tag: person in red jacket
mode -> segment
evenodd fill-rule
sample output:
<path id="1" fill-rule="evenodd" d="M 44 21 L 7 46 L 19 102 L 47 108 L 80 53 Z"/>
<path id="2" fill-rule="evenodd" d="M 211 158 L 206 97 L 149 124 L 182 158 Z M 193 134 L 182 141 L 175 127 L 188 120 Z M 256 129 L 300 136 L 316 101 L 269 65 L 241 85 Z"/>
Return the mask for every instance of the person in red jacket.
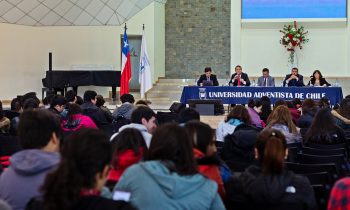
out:
<path id="1" fill-rule="evenodd" d="M 146 148 L 147 148 L 145 142 L 141 133 L 137 129 L 131 128 L 127 128 L 120 132 L 112 141 L 113 151 L 112 168 L 108 175 L 108 186 L 114 187 L 115 183 L 119 181 L 120 178 L 123 173 L 128 167 L 141 161 Z"/>
<path id="2" fill-rule="evenodd" d="M 186 123 L 185 127 L 189 133 L 192 139 L 193 143 L 193 152 L 198 165 L 198 169 L 201 174 L 214 181 L 218 184 L 218 192 L 223 199 L 225 195 L 224 183 L 220 173 L 220 168 L 221 162 L 216 155 L 217 149 L 215 143 L 215 133 L 213 129 L 208 125 L 199 121 L 191 121 Z"/>

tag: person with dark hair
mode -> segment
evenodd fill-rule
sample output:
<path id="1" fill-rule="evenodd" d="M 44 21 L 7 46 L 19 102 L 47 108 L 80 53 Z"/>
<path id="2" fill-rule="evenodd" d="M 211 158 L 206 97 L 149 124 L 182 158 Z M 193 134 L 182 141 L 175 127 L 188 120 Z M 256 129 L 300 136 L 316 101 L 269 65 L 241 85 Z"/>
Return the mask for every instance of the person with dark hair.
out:
<path id="1" fill-rule="evenodd" d="M 328 83 L 325 78 L 323 78 L 322 74 L 319 70 L 315 70 L 310 78 L 311 78 L 308 84 L 308 86 L 330 86 L 332 85 Z"/>
<path id="2" fill-rule="evenodd" d="M 322 97 L 317 103 L 318 107 L 321 108 L 329 108 L 330 110 L 331 106 L 330 101 L 328 98 L 324 97 Z"/>
<path id="3" fill-rule="evenodd" d="M 108 181 L 114 184 L 113 186 L 118 182 L 121 176 L 128 167 L 141 161 L 143 155 L 147 149 L 145 142 L 141 133 L 137 129 L 131 128 L 127 128 L 120 132 L 112 141 L 113 151 L 112 168 L 108 175 Z"/>
<path id="4" fill-rule="evenodd" d="M 275 103 L 274 105 L 274 109 L 278 107 L 279 106 L 283 105 L 287 107 L 288 107 L 288 103 L 282 99 L 278 99 Z"/>
<path id="5" fill-rule="evenodd" d="M 23 150 L 14 154 L 10 159 L 11 165 L 3 173 L 0 177 L 0 198 L 8 202 L 14 210 L 23 210 L 30 199 L 40 195 L 39 188 L 43 182 L 47 173 L 57 166 L 60 160 L 59 152 L 60 140 L 62 136 L 62 132 L 59 120 L 50 112 L 46 110 L 34 110 L 32 111 L 25 111 L 20 115 L 19 132 L 19 139 Z"/>
<path id="6" fill-rule="evenodd" d="M 290 106 L 288 106 L 288 108 L 290 111 L 292 118 L 293 121 L 296 125 L 296 123 L 299 119 L 301 115 L 301 109 L 302 103 L 300 99 L 298 98 L 294 98 L 290 104 Z"/>
<path id="7" fill-rule="evenodd" d="M 127 128 L 134 128 L 140 131 L 144 139 L 147 146 L 148 147 L 150 146 L 151 138 L 152 138 L 152 134 L 157 127 L 156 116 L 155 112 L 150 108 L 146 106 L 139 106 L 132 112 L 131 119 L 131 124 L 128 124 L 123 126 L 119 128 L 119 132 Z M 112 135 L 111 139 L 115 139 L 113 138 L 119 133 L 116 133 Z"/>
<path id="8" fill-rule="evenodd" d="M 218 187 L 216 183 L 206 178 L 197 172 L 197 168 L 193 153 L 191 138 L 185 129 L 172 122 L 171 124 L 165 124 L 157 128 L 153 136 L 149 150 L 145 156 L 145 162 L 141 162 L 130 167 L 125 171 L 115 188 L 116 191 L 125 191 L 131 193 L 131 203 L 140 209 L 146 210 L 161 209 L 173 210 L 178 209 L 211 209 L 220 210 L 225 208 L 217 192 Z"/>
<path id="9" fill-rule="evenodd" d="M 269 116 L 272 111 L 271 105 L 271 101 L 269 97 L 265 96 L 261 97 L 260 101 L 262 106 L 261 111 L 259 114 L 260 115 L 260 119 L 264 121 L 265 125 L 266 124 L 268 116 Z"/>
<path id="10" fill-rule="evenodd" d="M 229 86 L 250 86 L 250 81 L 248 75 L 248 74 L 242 72 L 242 67 L 239 65 L 238 64 L 235 68 L 235 72 L 234 75 L 233 73 L 229 82 Z"/>
<path id="11" fill-rule="evenodd" d="M 26 99 L 23 103 L 23 111 L 29 110 L 33 110 L 39 108 L 39 104 L 36 100 L 32 98 L 30 98 Z"/>
<path id="12" fill-rule="evenodd" d="M 82 97 L 77 95 L 76 98 L 77 96 L 77 101 L 75 102 L 79 105 L 81 105 L 85 102 L 84 101 Z"/>
<path id="13" fill-rule="evenodd" d="M 149 106 L 151 103 L 152 105 L 152 102 L 148 100 L 138 100 L 135 104 L 136 106 L 140 105 Z"/>
<path id="14" fill-rule="evenodd" d="M 301 142 L 302 138 L 299 130 L 295 125 L 292 119 L 292 117 L 290 111 L 286 106 L 282 105 L 274 109 L 267 121 L 268 123 L 267 127 L 270 128 L 276 129 L 282 132 L 285 136 L 288 144 L 292 143 Z"/>
<path id="15" fill-rule="evenodd" d="M 303 206 L 303 209 L 317 209 L 314 193 L 310 183 L 306 177 L 300 175 L 296 175 L 292 172 L 285 169 L 284 166 L 284 161 L 288 154 L 288 151 L 285 136 L 280 131 L 273 129 L 264 129 L 257 138 L 255 146 L 255 158 L 259 161 L 259 165 L 255 166 L 251 166 L 244 171 L 239 177 L 233 177 L 233 178 L 227 188 L 227 199 L 228 209 L 232 208 L 243 209 L 269 209 L 272 205 L 276 210 L 280 204 L 280 209 L 284 209 L 283 206 Z"/>
<path id="16" fill-rule="evenodd" d="M 289 87 L 294 86 L 305 86 L 303 80 L 303 76 L 299 74 L 298 73 L 298 69 L 297 67 L 293 67 L 291 71 L 291 74 L 287 74 L 284 80 L 283 79 L 283 84 L 284 88 L 285 86 Z"/>
<path id="17" fill-rule="evenodd" d="M 42 188 L 43 194 L 42 209 L 59 210 L 96 210 L 103 209 L 107 210 L 130 209 L 136 209 L 129 204 L 123 201 L 116 201 L 104 198 L 100 196 L 100 192 L 106 181 L 112 156 L 111 145 L 106 136 L 100 131 L 93 129 L 83 129 L 69 136 L 63 147 L 61 153 L 62 159 L 57 169 L 52 173 L 48 174 Z"/>
<path id="18" fill-rule="evenodd" d="M 258 100 L 250 99 L 248 103 L 248 105 L 247 110 L 250 116 L 251 120 L 251 124 L 254 126 L 258 128 L 263 128 L 265 127 L 265 123 L 260 119 L 259 113 L 261 113 L 262 105 L 260 101 Z"/>
<path id="19" fill-rule="evenodd" d="M 312 123 L 306 134 L 304 141 L 305 144 L 309 143 L 318 144 L 332 144 L 347 143 L 343 129 L 336 125 L 335 120 L 332 114 L 331 115 L 331 110 L 327 108 L 324 108 L 319 110 L 316 114 Z"/>
<path id="20" fill-rule="evenodd" d="M 97 127 L 101 128 L 103 126 L 108 124 L 108 122 L 102 110 L 97 107 L 96 104 L 97 99 L 96 98 L 97 94 L 96 92 L 91 90 L 87 90 L 84 94 L 84 102 L 81 106 L 84 115 L 88 116 L 93 120 Z"/>
<path id="21" fill-rule="evenodd" d="M 339 111 L 338 112 L 333 110 L 332 111 L 331 113 L 337 118 L 336 122 L 338 126 L 339 126 L 344 129 L 349 129 L 350 127 L 350 98 L 344 98 L 340 103 L 339 107 Z"/>
<path id="22" fill-rule="evenodd" d="M 220 167 L 222 164 L 220 159 L 216 155 L 217 149 L 215 143 L 215 133 L 213 129 L 208 125 L 199 121 L 189 121 L 185 126 L 185 128 L 189 133 L 192 139 L 194 150 L 193 148 L 194 155 L 198 165 L 198 171 L 205 176 L 210 179 L 214 181 L 218 184 L 218 192 L 223 199 L 225 196 L 225 192 L 224 183 L 220 173 Z"/>
<path id="23" fill-rule="evenodd" d="M 302 104 L 302 114 L 297 122 L 297 126 L 300 128 L 305 128 L 305 129 L 309 128 L 312 122 L 317 111 L 317 107 L 315 102 L 311 99 L 305 99 Z"/>
<path id="24" fill-rule="evenodd" d="M 244 106 L 240 105 L 237 105 L 233 107 L 233 108 L 230 112 L 226 117 L 225 120 L 219 123 L 216 130 L 216 141 L 224 142 L 224 137 L 228 135 L 233 133 L 238 125 L 243 124 L 251 125 L 251 119 L 249 114 L 247 110 Z"/>
<path id="25" fill-rule="evenodd" d="M 128 94 L 123 94 L 120 98 L 122 105 L 121 106 L 116 108 L 113 112 L 113 117 L 117 119 L 118 117 L 122 117 L 126 119 L 131 120 L 131 115 L 133 111 L 135 108 L 134 104 L 135 100 L 133 96 L 134 95 Z"/>
<path id="26" fill-rule="evenodd" d="M 218 79 L 217 81 L 217 77 L 216 75 L 212 73 L 212 71 L 211 67 L 205 67 L 204 72 L 205 73 L 201 75 L 197 82 L 197 86 L 206 86 L 202 84 L 205 82 L 207 83 L 205 84 L 211 83 L 213 87 L 214 86 L 219 86 Z"/>
<path id="27" fill-rule="evenodd" d="M 64 109 L 67 102 L 64 96 L 59 95 L 55 95 L 52 99 L 49 110 L 53 112 L 53 113 L 59 115 L 57 116 L 61 116 L 60 114 L 62 113 Z"/>
<path id="28" fill-rule="evenodd" d="M 94 122 L 91 118 L 82 114 L 83 112 L 81 108 L 78 104 L 73 103 L 68 107 L 70 107 L 68 112 L 67 115 L 67 119 L 62 121 L 61 126 L 63 131 L 66 132 L 70 132 L 79 130 L 83 128 L 93 128 L 97 129 L 97 127 Z"/>
<path id="29" fill-rule="evenodd" d="M 40 103 L 40 99 L 37 97 L 35 92 L 29 92 L 25 94 L 21 97 L 21 100 L 24 108 L 24 104 L 27 99 L 33 99 L 36 103 L 38 106 L 39 108 Z"/>
<path id="30" fill-rule="evenodd" d="M 104 107 L 105 101 L 102 95 L 97 95 L 96 98 L 96 106 L 101 109 L 104 114 L 106 118 L 109 123 L 112 123 L 113 119 L 113 117 L 111 112 L 105 105 Z"/>
<path id="31" fill-rule="evenodd" d="M 77 99 L 77 94 L 74 90 L 70 90 L 66 92 L 65 97 L 67 101 L 67 103 L 76 103 Z"/>
<path id="32" fill-rule="evenodd" d="M 199 122 L 200 118 L 200 115 L 197 110 L 196 110 L 192 108 L 183 108 L 179 113 L 179 124 L 185 125 L 188 121 L 193 120 L 198 120 Z"/>
<path id="33" fill-rule="evenodd" d="M 267 68 L 263 68 L 262 73 L 262 77 L 261 75 L 258 79 L 257 85 L 263 87 L 274 87 L 275 85 L 275 78 L 269 75 L 269 69 Z"/>
<path id="34" fill-rule="evenodd" d="M 50 94 L 46 96 L 42 101 L 43 104 L 45 109 L 49 109 L 50 107 L 50 103 L 51 105 L 52 99 L 57 95 L 51 94 Z"/>

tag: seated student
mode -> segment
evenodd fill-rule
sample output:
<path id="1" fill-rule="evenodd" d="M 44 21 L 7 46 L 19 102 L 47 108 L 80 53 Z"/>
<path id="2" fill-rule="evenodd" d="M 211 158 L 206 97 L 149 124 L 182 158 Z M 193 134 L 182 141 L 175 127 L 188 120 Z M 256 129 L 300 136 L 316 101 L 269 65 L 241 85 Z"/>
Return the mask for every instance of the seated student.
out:
<path id="1" fill-rule="evenodd" d="M 247 109 L 251 119 L 251 124 L 256 127 L 259 128 L 263 128 L 265 127 L 265 123 L 261 120 L 259 114 L 261 113 L 262 105 L 260 101 L 258 100 L 250 99 L 248 103 L 248 105 Z"/>
<path id="2" fill-rule="evenodd" d="M 46 110 L 34 110 L 32 111 L 25 111 L 21 114 L 19 126 L 19 137 L 21 145 L 24 150 L 16 153 L 10 158 L 11 165 L 6 169 L 0 177 L 0 198 L 9 203 L 14 210 L 23 210 L 29 200 L 33 197 L 40 195 L 40 187 L 44 181 L 46 174 L 55 168 L 61 159 L 58 153 L 62 133 L 59 120 L 50 112 Z"/>
<path id="3" fill-rule="evenodd" d="M 104 107 L 105 101 L 102 95 L 97 95 L 96 98 L 96 106 L 101 109 L 105 116 L 108 122 L 108 123 L 112 123 L 113 119 L 113 117 L 111 112 L 105 105 Z"/>
<path id="4" fill-rule="evenodd" d="M 308 84 L 308 86 L 330 86 L 332 85 L 328 83 L 325 78 L 324 79 L 320 71 L 319 70 L 315 70 L 312 75 L 310 80 Z"/>
<path id="5" fill-rule="evenodd" d="M 149 150 L 145 157 L 145 161 L 134 165 L 128 168 L 124 173 L 114 189 L 117 191 L 131 192 L 130 202 L 138 208 L 144 210 L 165 209 L 169 210 L 182 209 L 196 209 L 221 210 L 225 208 L 217 192 L 218 188 L 217 184 L 198 173 L 194 157 L 191 139 L 185 129 L 175 124 L 168 124 L 158 127 L 153 136 Z"/>
<path id="6" fill-rule="evenodd" d="M 222 164 L 221 160 L 216 156 L 217 149 L 215 143 L 215 134 L 212 128 L 208 125 L 199 121 L 189 121 L 185 126 L 185 129 L 189 132 L 191 139 L 192 137 L 193 145 L 194 149 L 193 150 L 198 166 L 199 172 L 208 178 L 214 181 L 218 184 L 218 192 L 223 199 L 225 196 L 224 182 L 220 174 L 220 167 Z"/>
<path id="7" fill-rule="evenodd" d="M 348 177 L 340 179 L 336 182 L 331 191 L 330 197 L 328 203 L 328 210 L 346 210 L 350 209 L 350 204 L 348 201 L 349 192 L 350 188 L 350 178 Z"/>
<path id="8" fill-rule="evenodd" d="M 262 105 L 261 112 L 260 114 L 259 112 L 259 115 L 261 119 L 262 120 L 263 120 L 265 124 L 266 124 L 268 116 L 269 116 L 272 111 L 271 105 L 271 101 L 269 97 L 265 96 L 261 97 L 260 101 Z"/>
<path id="9" fill-rule="evenodd" d="M 122 94 L 124 95 L 120 96 L 120 101 L 121 99 L 122 104 L 120 107 L 116 107 L 116 108 L 113 112 L 113 117 L 117 119 L 117 118 L 121 116 L 122 117 L 128 120 L 131 120 L 131 115 L 133 111 L 135 108 L 134 104 L 135 100 L 133 95 L 129 94 Z"/>
<path id="10" fill-rule="evenodd" d="M 291 74 L 287 74 L 283 82 L 283 86 L 285 87 L 286 86 L 290 87 L 293 86 L 305 86 L 303 80 L 303 76 L 299 74 L 298 73 L 298 68 L 294 67 L 291 71 Z"/>
<path id="11" fill-rule="evenodd" d="M 327 108 L 323 108 L 318 111 L 315 116 L 312 123 L 307 132 L 305 138 L 305 144 L 309 143 L 318 144 L 334 144 L 347 143 L 343 129 L 336 125 L 335 120 L 332 114 L 331 115 L 331 110 Z"/>
<path id="12" fill-rule="evenodd" d="M 119 180 L 121 176 L 128 167 L 141 161 L 144 153 L 147 149 L 145 142 L 141 133 L 136 129 L 131 128 L 127 128 L 120 132 L 112 141 L 113 153 L 112 164 L 112 168 L 108 175 L 108 179 L 109 183 L 115 185 Z"/>
<path id="13" fill-rule="evenodd" d="M 100 192 L 106 181 L 112 156 L 111 145 L 105 135 L 100 131 L 93 129 L 83 129 L 71 135 L 65 142 L 61 152 L 62 159 L 58 167 L 54 172 L 49 174 L 46 178 L 42 188 L 43 192 L 43 197 L 42 201 L 36 201 L 36 206 L 42 207 L 37 209 L 32 201 L 28 206 L 29 209 L 38 210 L 44 209 L 57 210 L 98 210 L 102 209 L 107 210 L 119 210 L 124 209 L 132 210 L 136 209 L 128 203 L 123 201 L 116 201 L 104 198 L 100 196 Z"/>
<path id="14" fill-rule="evenodd" d="M 91 118 L 82 114 L 83 112 L 79 105 L 74 103 L 70 104 L 68 113 L 67 114 L 67 119 L 62 121 L 61 126 L 63 131 L 65 132 L 69 132 L 76 131 L 82 128 L 97 128 L 97 127 L 94 122 Z"/>
<path id="15" fill-rule="evenodd" d="M 244 171 L 239 177 L 234 177 L 231 181 L 227 188 L 227 199 L 228 209 L 232 208 L 243 209 L 269 209 L 269 205 L 274 206 L 276 210 L 278 205 L 285 206 L 304 206 L 304 209 L 317 209 L 316 206 L 315 196 L 310 183 L 306 177 L 294 174 L 293 172 L 289 171 L 284 168 L 284 159 L 288 156 L 288 151 L 285 137 L 280 131 L 273 129 L 264 129 L 259 135 L 255 147 L 255 158 L 261 163 L 257 166 L 251 166 Z"/>
<path id="16" fill-rule="evenodd" d="M 349 129 L 350 127 L 350 98 L 344 98 L 340 103 L 339 110 L 338 112 L 334 111 L 332 111 L 332 113 L 336 118 L 337 116 L 337 122 L 336 120 L 337 125 L 343 128 L 344 129 Z"/>
<path id="17" fill-rule="evenodd" d="M 302 103 L 300 99 L 298 98 L 294 98 L 292 101 L 287 103 L 289 105 L 287 105 L 292 117 L 292 119 L 294 123 L 295 125 L 296 123 L 299 119 L 301 115 L 301 107 Z"/>
<path id="18" fill-rule="evenodd" d="M 64 96 L 59 95 L 55 95 L 52 99 L 50 104 L 50 108 L 47 110 L 49 110 L 55 114 L 61 117 L 61 115 L 60 115 L 63 111 L 67 102 Z"/>
<path id="19" fill-rule="evenodd" d="M 230 80 L 229 83 L 230 86 L 250 86 L 250 82 L 249 78 L 247 74 L 242 72 L 242 67 L 239 65 L 238 64 L 235 68 L 235 73 L 233 74 L 232 75 Z"/>
<path id="20" fill-rule="evenodd" d="M 102 110 L 97 107 L 96 104 L 97 99 L 96 98 L 97 94 L 96 92 L 91 90 L 87 90 L 84 94 L 84 102 L 81 106 L 84 115 L 89 116 L 95 123 L 97 127 L 101 127 L 104 125 L 108 124 L 108 122 Z"/>
<path id="21" fill-rule="evenodd" d="M 263 87 L 274 87 L 275 85 L 275 78 L 269 75 L 269 70 L 268 68 L 264 68 L 262 71 L 262 73 L 263 75 L 258 78 L 258 84 L 256 85 Z"/>
<path id="22" fill-rule="evenodd" d="M 204 71 L 205 73 L 206 74 L 202 74 L 198 80 L 197 83 L 198 86 L 203 85 L 203 82 L 206 81 L 211 82 L 213 86 L 218 86 L 219 84 L 217 78 L 215 74 L 212 74 L 212 70 L 211 67 L 206 67 Z"/>
<path id="23" fill-rule="evenodd" d="M 317 111 L 316 103 L 311 99 L 305 99 L 302 104 L 302 114 L 297 122 L 297 126 L 300 128 L 305 128 L 305 129 L 309 128 L 312 123 L 312 122 Z"/>

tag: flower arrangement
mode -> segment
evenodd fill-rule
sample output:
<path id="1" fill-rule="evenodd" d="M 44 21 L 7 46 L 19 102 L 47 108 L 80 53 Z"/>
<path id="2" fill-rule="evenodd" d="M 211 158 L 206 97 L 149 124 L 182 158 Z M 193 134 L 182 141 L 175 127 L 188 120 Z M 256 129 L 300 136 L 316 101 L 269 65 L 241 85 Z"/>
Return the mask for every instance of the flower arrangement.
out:
<path id="1" fill-rule="evenodd" d="M 290 54 L 289 61 L 290 63 L 294 63 L 294 53 L 297 47 L 301 49 L 303 48 L 302 44 L 304 44 L 308 42 L 310 40 L 306 38 L 308 31 L 305 31 L 304 27 L 303 26 L 297 27 L 297 23 L 294 20 L 294 24 L 284 25 L 283 29 L 279 31 L 283 34 L 283 35 L 280 41 L 280 42 L 287 50 L 291 52 Z"/>

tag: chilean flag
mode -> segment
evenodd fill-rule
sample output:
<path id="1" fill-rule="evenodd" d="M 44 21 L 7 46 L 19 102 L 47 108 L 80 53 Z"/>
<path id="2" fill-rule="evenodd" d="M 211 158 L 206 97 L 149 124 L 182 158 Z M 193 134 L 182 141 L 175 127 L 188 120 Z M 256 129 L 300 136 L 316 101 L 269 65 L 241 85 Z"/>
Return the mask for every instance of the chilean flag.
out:
<path id="1" fill-rule="evenodd" d="M 123 40 L 122 53 L 122 69 L 120 85 L 120 96 L 121 96 L 126 93 L 129 93 L 129 82 L 131 78 L 131 64 L 130 55 L 129 44 L 127 35 L 126 31 L 126 27 L 125 29 Z"/>

